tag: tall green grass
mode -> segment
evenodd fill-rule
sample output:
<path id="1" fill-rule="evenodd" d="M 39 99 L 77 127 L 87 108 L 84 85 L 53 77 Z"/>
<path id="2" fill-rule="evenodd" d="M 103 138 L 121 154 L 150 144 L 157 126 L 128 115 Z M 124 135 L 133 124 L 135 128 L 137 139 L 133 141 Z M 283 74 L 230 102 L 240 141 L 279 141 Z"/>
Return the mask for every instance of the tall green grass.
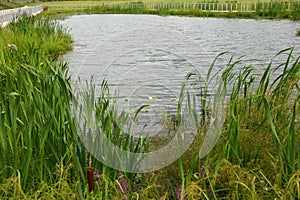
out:
<path id="1" fill-rule="evenodd" d="M 98 143 L 99 134 L 104 134 L 115 145 L 125 150 L 133 152 L 148 152 L 150 143 L 142 139 L 137 140 L 131 136 L 129 114 L 116 109 L 114 96 L 104 80 L 99 94 L 96 98 L 95 86 L 88 82 L 86 89 L 76 93 L 71 88 L 67 65 L 59 60 L 59 55 L 71 48 L 70 44 L 72 40 L 63 27 L 49 18 L 24 18 L 0 31 L 0 185 L 0 198 L 47 198 L 148 199 L 176 199 L 179 193 L 180 198 L 194 199 L 296 199 L 300 194 L 299 182 L 300 178 L 300 123 L 300 94 L 299 90 L 300 68 L 299 56 L 295 55 L 294 48 L 285 49 L 277 54 L 278 58 L 282 59 L 282 63 L 277 65 L 271 63 L 258 69 L 249 64 L 245 65 L 243 59 L 229 56 L 227 64 L 220 66 L 219 60 L 226 57 L 226 53 L 220 54 L 210 66 L 208 76 L 205 80 L 195 78 L 200 99 L 199 108 L 194 108 L 195 100 L 189 93 L 181 92 L 176 123 L 176 127 L 180 128 L 182 102 L 186 98 L 195 123 L 199 125 L 193 145 L 177 162 L 161 170 L 143 175 L 134 173 L 122 173 L 103 164 L 89 153 L 80 139 L 80 134 L 89 134 L 96 130 L 91 136 L 95 148 L 104 148 L 106 144 Z M 209 108 L 214 103 L 222 103 L 227 93 L 227 102 L 224 107 L 225 119 L 217 144 L 205 158 L 199 159 L 199 150 L 211 122 L 210 116 L 215 115 L 214 110 Z M 93 194 L 89 193 L 86 170 L 90 168 L 100 174 L 94 177 L 95 185 Z M 209 91 L 215 82 L 218 96 L 214 99 L 210 99 Z M 125 178 L 128 182 L 129 192 L 120 192 L 120 185 Z M 134 120 L 143 107 L 134 112 Z M 118 155 L 112 154 L 111 156 L 118 160 Z M 197 74 L 188 74 L 187 79 Z M 102 181 L 100 185 L 96 184 L 98 179 Z"/>
<path id="2" fill-rule="evenodd" d="M 250 65 L 244 65 L 242 58 L 235 60 L 232 57 L 227 64 L 219 71 L 208 79 L 217 79 L 219 83 L 216 87 L 221 88 L 227 92 L 228 99 L 226 108 L 227 112 L 222 134 L 217 145 L 209 155 L 201 162 L 205 163 L 206 173 L 205 177 L 199 177 L 199 165 L 194 172 L 194 177 L 186 189 L 186 196 L 195 198 L 194 192 L 198 191 L 198 198 L 206 198 L 204 189 L 209 185 L 211 192 L 211 197 L 218 198 L 245 198 L 249 199 L 266 198 L 286 198 L 295 199 L 299 194 L 299 167 L 300 159 L 299 155 L 300 135 L 299 113 L 300 103 L 299 99 L 300 95 L 299 85 L 300 81 L 300 67 L 299 56 L 293 56 L 294 48 L 288 48 L 278 53 L 277 56 L 286 59 L 280 64 L 275 66 L 271 63 L 263 69 L 263 73 L 259 70 Z M 186 173 L 186 177 L 191 176 Z"/>
<path id="3" fill-rule="evenodd" d="M 77 139 L 76 130 L 70 111 L 70 101 L 72 97 L 72 91 L 70 85 L 70 78 L 67 74 L 67 64 L 58 60 L 58 55 L 70 49 L 72 40 L 61 25 L 49 19 L 43 19 L 34 17 L 30 18 L 20 18 L 17 22 L 11 24 L 6 28 L 0 30 L 0 92 L 1 101 L 0 106 L 1 113 L 0 118 L 0 183 L 9 178 L 18 176 L 20 179 L 20 187 L 25 191 L 32 189 L 36 189 L 40 182 L 51 183 L 56 181 L 56 176 L 54 172 L 60 163 L 72 163 L 77 166 L 75 169 L 77 176 L 70 176 L 70 181 L 75 181 L 84 178 L 80 160 L 81 149 Z"/>
<path id="4" fill-rule="evenodd" d="M 127 173 L 128 168 L 125 167 L 122 171 L 122 163 L 131 162 L 128 160 L 121 160 L 119 153 L 108 148 L 107 140 L 117 147 L 123 150 L 135 153 L 148 152 L 148 145 L 145 139 L 141 138 L 136 139 L 134 135 L 131 134 L 131 129 L 130 129 L 132 121 L 138 115 L 142 108 L 136 111 L 133 119 L 128 112 L 122 111 L 118 111 L 115 106 L 116 101 L 114 97 L 110 92 L 106 81 L 103 81 L 99 90 L 100 92 L 100 96 L 96 96 L 96 87 L 93 82 L 87 82 L 83 88 L 76 90 L 75 94 L 76 98 L 73 100 L 72 113 L 76 115 L 77 133 L 90 154 L 89 157 L 89 161 L 84 162 L 89 162 L 89 166 L 99 173 L 100 173 L 104 181 L 105 187 L 112 187 L 107 185 L 112 183 L 106 179 L 117 180 L 120 172 L 121 172 L 131 185 L 137 180 L 138 173 Z M 102 195 L 104 199 L 108 199 L 117 194 L 127 196 L 131 194 L 120 194 L 117 192 L 112 194 L 111 191 L 105 190 Z M 100 155 L 102 159 L 108 161 L 105 163 L 101 163 Z M 113 169 L 110 167 L 120 167 L 120 169 Z M 132 161 L 133 169 L 136 163 Z"/>

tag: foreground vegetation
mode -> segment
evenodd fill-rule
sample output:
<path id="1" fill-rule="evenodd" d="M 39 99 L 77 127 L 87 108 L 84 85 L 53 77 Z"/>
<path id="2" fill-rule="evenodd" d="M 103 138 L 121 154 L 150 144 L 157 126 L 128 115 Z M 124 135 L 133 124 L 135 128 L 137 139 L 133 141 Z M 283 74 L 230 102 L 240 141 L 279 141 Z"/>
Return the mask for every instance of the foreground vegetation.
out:
<path id="1" fill-rule="evenodd" d="M 243 64 L 242 58 L 236 59 L 225 54 L 218 55 L 209 69 L 221 69 L 215 74 L 209 74 L 205 86 L 193 84 L 203 98 L 198 102 L 207 115 L 199 117 L 198 133 L 192 146 L 177 162 L 161 170 L 145 174 L 124 173 L 107 167 L 95 159 L 88 153 L 78 137 L 79 131 L 90 131 L 92 122 L 96 122 L 112 142 L 124 149 L 136 152 L 151 149 L 151 141 L 134 141 L 128 132 L 123 132 L 122 124 L 128 123 L 126 113 L 117 113 L 114 107 L 114 101 L 110 94 L 107 84 L 103 81 L 101 97 L 95 102 L 94 87 L 87 84 L 87 90 L 75 94 L 71 87 L 67 64 L 60 60 L 59 55 L 69 50 L 72 40 L 65 29 L 49 18 L 24 18 L 0 31 L 0 189 L 0 199 L 74 199 L 78 198 L 95 199 L 273 199 L 295 199 L 300 196 L 300 112 L 300 88 L 300 57 L 293 54 L 293 47 L 278 53 L 283 63 L 275 67 L 272 63 L 259 69 Z M 199 148 L 207 131 L 207 127 L 211 122 L 207 116 L 212 112 L 209 108 L 213 100 L 208 97 L 208 85 L 217 82 L 216 90 L 221 100 L 227 95 L 226 117 L 216 147 L 204 158 L 199 159 Z M 94 118 L 82 117 L 86 123 L 84 128 L 79 128 L 73 114 L 75 95 L 80 95 L 89 109 L 85 110 L 87 114 L 94 109 Z M 228 64 L 220 66 L 219 59 L 229 59 Z M 188 94 L 183 89 L 182 96 L 187 98 Z M 187 78 L 196 77 L 198 74 L 190 74 Z M 119 126 L 114 126 L 117 119 Z"/>

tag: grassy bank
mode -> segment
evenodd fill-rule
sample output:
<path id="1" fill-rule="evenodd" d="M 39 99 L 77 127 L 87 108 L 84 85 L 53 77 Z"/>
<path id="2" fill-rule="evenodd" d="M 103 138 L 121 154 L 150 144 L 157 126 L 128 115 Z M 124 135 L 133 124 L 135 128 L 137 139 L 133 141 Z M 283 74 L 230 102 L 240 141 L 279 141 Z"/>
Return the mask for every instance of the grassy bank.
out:
<path id="1" fill-rule="evenodd" d="M 148 0 L 136 2 L 128 1 L 73 1 L 51 2 L 38 3 L 43 5 L 46 10 L 45 14 L 54 15 L 61 14 L 65 15 L 78 14 L 146 14 L 169 15 L 204 17 L 216 17 L 239 18 L 280 18 L 293 19 L 295 20 L 300 19 L 300 6 L 299 2 L 283 2 L 277 1 L 273 2 L 267 1 L 258 1 L 260 2 L 252 1 L 252 2 L 257 4 L 238 4 L 244 1 L 232 2 L 226 2 L 234 4 L 228 5 L 224 1 L 222 5 L 217 2 L 208 2 L 200 6 L 199 4 L 206 1 L 195 2 L 191 1 L 156 1 Z M 219 9 L 227 7 L 226 12 L 217 12 L 210 10 L 214 7 Z M 36 3 L 28 5 L 36 5 Z"/>
<path id="2" fill-rule="evenodd" d="M 0 121 L 0 179 L 1 185 L 0 196 L 4 198 L 14 197 L 16 195 L 22 195 L 18 198 L 23 198 L 23 191 L 33 190 L 37 191 L 41 183 L 49 184 L 57 182 L 59 174 L 54 173 L 58 170 L 59 164 L 71 162 L 75 164 L 78 163 L 77 157 L 71 156 L 76 151 L 72 145 L 74 142 L 74 127 L 70 114 L 69 103 L 72 95 L 69 83 L 69 78 L 66 74 L 67 69 L 67 65 L 59 61 L 59 55 L 71 49 L 72 39 L 59 24 L 47 18 L 37 18 L 33 17 L 29 18 L 24 18 L 15 23 L 11 23 L 8 27 L 0 30 L 0 74 L 1 78 L 0 85 L 0 96 L 1 100 L 0 107 L 1 112 Z M 13 181 L 19 176 L 16 187 L 6 188 L 5 182 Z M 71 179 L 75 181 L 76 177 Z"/>
<path id="3" fill-rule="evenodd" d="M 300 196 L 300 155 L 299 151 L 300 141 L 300 86 L 300 56 L 293 53 L 293 48 L 287 49 L 278 54 L 283 63 L 275 67 L 271 62 L 269 66 L 261 66 L 262 72 L 248 65 L 244 65 L 242 59 L 236 59 L 226 54 L 222 54 L 216 58 L 210 68 L 217 67 L 220 71 L 207 77 L 206 84 L 212 83 L 217 78 L 216 90 L 220 97 L 217 103 L 221 103 L 227 92 L 228 101 L 224 110 L 225 118 L 216 147 L 205 157 L 199 160 L 199 149 L 211 121 L 208 117 L 213 112 L 209 107 L 208 85 L 200 86 L 198 92 L 202 97 L 200 104 L 201 108 L 207 115 L 197 115 L 199 126 L 194 142 L 187 152 L 175 163 L 163 169 L 147 174 L 124 173 L 110 168 L 104 165 L 88 153 L 78 136 L 89 134 L 96 123 L 101 129 L 100 134 L 105 134 L 112 143 L 125 150 L 135 152 L 148 151 L 156 142 L 132 139 L 129 130 L 125 132 L 123 126 L 130 123 L 128 114 L 115 111 L 113 94 L 104 80 L 100 97 L 96 101 L 94 86 L 87 83 L 87 89 L 78 93 L 71 89 L 70 78 L 67 73 L 68 65 L 60 60 L 59 56 L 70 49 L 72 40 L 65 29 L 49 18 L 24 18 L 0 31 L 0 190 L 0 199 L 166 199 L 295 199 Z M 81 97 L 86 109 L 77 109 L 75 100 Z M 228 59 L 228 63 L 220 66 L 219 59 Z M 78 111 L 78 117 L 73 117 L 74 109 Z M 189 93 L 182 92 L 186 99 Z M 198 74 L 189 74 L 189 78 Z"/>
<path id="4" fill-rule="evenodd" d="M 16 8 L 21 6 L 22 4 L 18 2 L 17 4 L 17 2 L 13 2 L 1 1 L 0 4 L 0 10 L 9 9 L 11 9 Z"/>

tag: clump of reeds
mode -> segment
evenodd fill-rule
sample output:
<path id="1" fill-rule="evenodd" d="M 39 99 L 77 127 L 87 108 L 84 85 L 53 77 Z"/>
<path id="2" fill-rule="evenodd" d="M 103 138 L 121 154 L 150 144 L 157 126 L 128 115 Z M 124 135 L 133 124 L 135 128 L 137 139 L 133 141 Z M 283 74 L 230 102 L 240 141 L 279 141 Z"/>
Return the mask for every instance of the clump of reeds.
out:
<path id="1" fill-rule="evenodd" d="M 56 179 L 53 171 L 57 163 L 61 162 L 61 160 L 70 161 L 79 166 L 79 156 L 72 157 L 72 153 L 77 154 L 81 151 L 75 149 L 77 143 L 75 127 L 70 114 L 70 101 L 72 97 L 72 91 L 69 82 L 69 77 L 67 74 L 67 64 L 62 62 L 58 62 L 57 55 L 71 48 L 71 38 L 59 24 L 47 18 L 25 17 L 11 24 L 6 28 L 0 30 L 0 136 L 0 183 L 4 180 L 20 173 L 20 186 L 24 191 L 36 188 L 36 182 L 50 182 Z M 78 170 L 78 176 L 74 180 L 81 176 Z"/>
<path id="2" fill-rule="evenodd" d="M 193 181 L 185 181 L 187 197 L 194 197 L 196 193 L 198 198 L 202 194 L 202 198 L 208 198 L 205 194 L 206 188 L 211 189 L 211 195 L 215 198 L 258 198 L 262 197 L 275 198 L 294 198 L 299 196 L 299 183 L 297 186 L 297 181 L 299 181 L 300 159 L 299 151 L 300 131 L 300 126 L 299 122 L 300 116 L 299 110 L 300 106 L 299 102 L 300 94 L 299 86 L 300 80 L 300 56 L 293 57 L 293 47 L 279 52 L 277 56 L 286 57 L 286 60 L 276 66 L 271 63 L 264 68 L 263 72 L 257 73 L 257 69 L 250 65 L 242 66 L 242 60 L 239 59 L 235 61 L 231 58 L 229 63 L 223 69 L 221 74 L 217 74 L 212 78 L 219 77 L 219 88 L 224 88 L 220 91 L 227 91 L 228 100 L 226 108 L 227 112 L 222 134 L 217 145 L 206 159 L 201 162 L 204 162 L 207 176 L 200 178 L 200 169 L 199 164 L 195 169 Z M 187 172 L 185 179 L 190 175 Z"/>

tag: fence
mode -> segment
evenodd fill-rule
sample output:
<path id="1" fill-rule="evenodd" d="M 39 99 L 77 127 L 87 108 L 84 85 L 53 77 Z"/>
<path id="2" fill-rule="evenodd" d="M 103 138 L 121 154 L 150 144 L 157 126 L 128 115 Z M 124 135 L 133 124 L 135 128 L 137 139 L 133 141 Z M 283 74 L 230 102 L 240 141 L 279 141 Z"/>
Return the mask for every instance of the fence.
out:
<path id="1" fill-rule="evenodd" d="M 205 12 L 253 12 L 257 11 L 257 8 L 264 10 L 269 10 L 273 8 L 271 7 L 278 6 L 276 3 L 276 5 L 272 2 L 248 2 L 250 3 L 244 2 L 203 2 L 201 3 L 191 3 L 187 4 L 183 3 L 173 4 L 152 4 L 136 3 L 120 4 L 104 5 L 107 7 L 115 9 L 130 9 L 143 8 L 151 10 L 167 9 L 168 10 L 189 10 L 193 9 L 198 10 Z M 297 3 L 299 4 L 299 1 L 294 2 L 290 1 L 286 1 L 288 2 L 275 2 L 278 3 L 282 6 L 281 9 L 288 11 L 291 9 L 291 5 Z"/>
<path id="2" fill-rule="evenodd" d="M 38 14 L 42 12 L 43 11 L 43 7 L 40 5 L 38 6 L 34 6 L 30 7 L 26 6 L 21 8 L 10 9 L 6 10 L 1 10 L 0 13 L 0 26 L 4 27 L 5 26 L 13 20 L 18 16 L 25 15 L 30 16 Z"/>

